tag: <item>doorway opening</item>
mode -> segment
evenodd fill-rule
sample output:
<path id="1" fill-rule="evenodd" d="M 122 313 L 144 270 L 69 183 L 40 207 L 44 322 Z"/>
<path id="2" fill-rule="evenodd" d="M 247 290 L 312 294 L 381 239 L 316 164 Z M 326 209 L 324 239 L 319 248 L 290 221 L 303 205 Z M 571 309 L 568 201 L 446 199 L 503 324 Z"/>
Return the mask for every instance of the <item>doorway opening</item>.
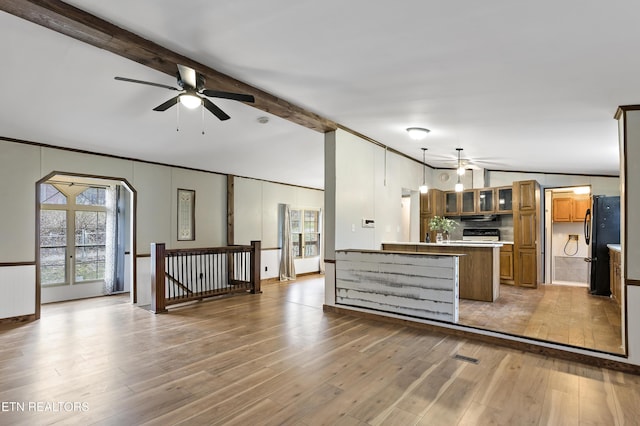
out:
<path id="1" fill-rule="evenodd" d="M 584 260 L 588 258 L 589 245 L 585 237 L 585 219 L 587 212 L 591 205 L 591 188 L 587 186 L 577 186 L 573 187 L 567 187 L 545 188 L 545 266 L 544 283 L 551 284 L 585 287 L 589 287 L 590 271 L 589 264 Z"/>
<path id="2" fill-rule="evenodd" d="M 404 242 L 416 242 L 420 241 L 420 192 L 402 188 L 401 203 L 401 214 L 400 223 L 397 240 Z"/>
<path id="3" fill-rule="evenodd" d="M 36 225 L 36 260 L 37 264 L 36 283 L 36 318 L 40 318 L 40 304 L 115 294 L 130 293 L 131 303 L 135 302 L 135 258 L 133 225 L 135 221 L 134 213 L 135 191 L 123 179 L 53 173 L 38 182 L 36 186 L 37 200 Z"/>

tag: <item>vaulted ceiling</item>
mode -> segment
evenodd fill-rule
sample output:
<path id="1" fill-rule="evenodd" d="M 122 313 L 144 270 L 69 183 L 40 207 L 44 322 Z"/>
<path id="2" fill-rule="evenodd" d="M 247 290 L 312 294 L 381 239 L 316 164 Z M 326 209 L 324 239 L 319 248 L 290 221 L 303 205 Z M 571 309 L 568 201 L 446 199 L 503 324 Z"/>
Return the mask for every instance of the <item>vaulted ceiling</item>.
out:
<path id="1" fill-rule="evenodd" d="M 323 131 L 341 125 L 416 159 L 422 159 L 421 147 L 428 147 L 427 162 L 435 167 L 453 167 L 456 147 L 464 148 L 463 158 L 484 169 L 614 175 L 618 174 L 617 126 L 613 116 L 618 105 L 640 103 L 640 56 L 635 54 L 640 36 L 635 29 L 640 3 L 632 1 L 587 2 L 575 0 L 520 3 L 506 0 L 444 2 L 411 0 L 401 2 L 257 0 L 211 2 L 203 0 L 177 2 L 165 0 L 112 1 L 74 0 L 66 2 L 96 17 L 87 21 L 83 13 L 70 13 L 64 2 L 4 0 L 0 8 L 16 14 L 15 8 L 29 9 L 33 21 L 50 19 L 52 13 L 72 15 L 71 22 L 48 23 L 69 35 L 86 24 L 94 30 L 72 36 L 88 39 L 100 48 L 4 12 L 0 12 L 1 93 L 0 136 L 314 187 L 323 187 Z M 167 90 L 113 80 L 115 75 L 175 86 L 174 63 L 184 62 L 208 75 L 207 88 L 256 93 L 256 106 L 225 100 L 213 100 L 233 118 L 223 123 L 209 114 L 174 108 L 161 113 L 151 109 L 175 94 Z M 404 131 L 414 125 L 432 130 L 426 140 L 415 142 Z M 132 45 L 121 39 L 130 32 L 143 38 Z M 143 64 L 121 56 L 150 58 Z M 121 28 L 101 27 L 103 20 Z M 258 118 L 267 116 L 269 123 L 259 123 Z"/>

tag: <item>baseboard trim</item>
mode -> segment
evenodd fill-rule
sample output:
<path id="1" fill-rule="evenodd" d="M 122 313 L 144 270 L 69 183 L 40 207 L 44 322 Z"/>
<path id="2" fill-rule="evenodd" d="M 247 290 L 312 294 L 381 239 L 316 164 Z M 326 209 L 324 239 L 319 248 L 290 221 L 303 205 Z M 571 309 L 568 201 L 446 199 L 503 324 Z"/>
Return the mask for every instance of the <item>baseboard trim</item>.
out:
<path id="1" fill-rule="evenodd" d="M 0 319 L 0 325 L 9 324 L 15 324 L 31 322 L 36 320 L 36 316 L 35 314 L 31 314 L 29 315 L 25 315 L 7 318 Z"/>
<path id="2" fill-rule="evenodd" d="M 594 356 L 572 352 L 565 350 L 537 345 L 538 344 L 512 340 L 492 335 L 477 334 L 476 332 L 417 322 L 408 319 L 398 318 L 329 305 L 323 304 L 323 311 L 333 313 L 346 315 L 388 323 L 422 329 L 478 341 L 517 350 L 584 364 L 591 366 L 619 371 L 636 375 L 640 375 L 640 366 Z"/>

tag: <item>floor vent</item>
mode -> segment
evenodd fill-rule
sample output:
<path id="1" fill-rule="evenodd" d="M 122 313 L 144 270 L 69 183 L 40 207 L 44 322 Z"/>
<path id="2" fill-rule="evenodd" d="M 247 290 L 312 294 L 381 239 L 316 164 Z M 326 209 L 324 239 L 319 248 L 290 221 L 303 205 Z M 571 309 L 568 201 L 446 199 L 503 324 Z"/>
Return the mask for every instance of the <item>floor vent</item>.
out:
<path id="1" fill-rule="evenodd" d="M 479 360 L 475 358 L 465 356 L 457 354 L 453 356 L 453 358 L 458 360 L 467 362 L 475 364 L 479 364 Z"/>

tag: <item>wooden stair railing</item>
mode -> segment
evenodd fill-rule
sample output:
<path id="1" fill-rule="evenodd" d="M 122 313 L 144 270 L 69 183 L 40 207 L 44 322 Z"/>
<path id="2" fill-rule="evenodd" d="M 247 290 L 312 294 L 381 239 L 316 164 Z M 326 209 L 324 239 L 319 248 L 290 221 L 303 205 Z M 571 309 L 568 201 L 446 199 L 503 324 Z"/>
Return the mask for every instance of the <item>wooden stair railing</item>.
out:
<path id="1" fill-rule="evenodd" d="M 151 311 L 155 313 L 167 312 L 167 306 L 222 295 L 236 293 L 260 293 L 260 275 L 261 241 L 252 241 L 250 246 L 232 246 L 209 248 L 167 250 L 164 243 L 151 243 L 151 286 L 151 292 L 152 298 Z"/>

